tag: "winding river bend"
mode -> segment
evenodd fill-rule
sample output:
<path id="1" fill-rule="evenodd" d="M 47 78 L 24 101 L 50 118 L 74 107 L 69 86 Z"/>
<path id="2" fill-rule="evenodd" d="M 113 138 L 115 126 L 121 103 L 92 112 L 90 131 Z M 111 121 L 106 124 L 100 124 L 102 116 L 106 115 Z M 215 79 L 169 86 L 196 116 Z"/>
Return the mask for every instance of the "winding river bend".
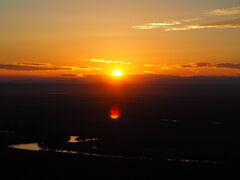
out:
<path id="1" fill-rule="evenodd" d="M 120 155 L 99 154 L 98 153 L 84 152 L 80 151 L 63 149 L 57 148 L 43 147 L 38 144 L 40 143 L 27 143 L 23 144 L 17 144 L 9 145 L 8 147 L 16 149 L 28 150 L 33 151 L 43 151 L 60 153 L 77 154 L 84 156 L 108 158 L 120 159 L 133 160 L 145 160 L 150 161 L 155 160 L 155 158 L 137 157 L 126 156 Z M 168 158 L 164 159 L 164 160 L 171 163 L 171 162 L 190 163 L 199 163 L 210 164 L 214 164 L 218 163 L 216 161 L 208 160 L 201 160 L 178 158 Z M 91 141 L 95 141 L 99 140 L 97 138 L 83 139 L 79 139 L 79 137 L 77 136 L 70 136 L 70 139 L 66 142 L 69 143 L 82 143 Z"/>
<path id="2" fill-rule="evenodd" d="M 101 157 L 108 158 L 124 159 L 143 160 L 152 160 L 152 158 L 136 157 L 131 157 L 119 155 L 115 155 L 99 154 L 87 152 L 77 151 L 62 149 L 55 148 L 45 147 L 40 146 L 39 143 L 26 143 L 22 144 L 17 144 L 9 145 L 8 147 L 16 149 L 28 150 L 33 151 L 44 151 L 61 153 L 76 154 L 82 155 L 85 156 Z M 97 138 L 79 139 L 79 137 L 77 136 L 70 136 L 70 139 L 66 142 L 69 143 L 81 143 L 93 141 L 98 141 L 98 139 Z"/>

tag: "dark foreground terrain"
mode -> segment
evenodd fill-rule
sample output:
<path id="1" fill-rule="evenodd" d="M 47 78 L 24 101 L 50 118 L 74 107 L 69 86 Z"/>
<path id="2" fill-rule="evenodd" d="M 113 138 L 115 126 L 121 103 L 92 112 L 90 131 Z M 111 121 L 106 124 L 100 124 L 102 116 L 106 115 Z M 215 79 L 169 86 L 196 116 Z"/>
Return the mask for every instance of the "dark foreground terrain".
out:
<path id="1" fill-rule="evenodd" d="M 0 107 L 1 119 L 0 123 L 1 131 L 1 146 L 0 150 L 1 162 L 1 173 L 11 178 L 17 177 L 23 179 L 55 179 L 62 178 L 67 179 L 75 177 L 96 176 L 111 176 L 117 179 L 122 177 L 155 176 L 161 177 L 166 176 L 176 177 L 183 176 L 203 177 L 210 176 L 237 176 L 239 165 L 239 124 L 240 81 L 219 80 L 214 83 L 210 81 L 203 80 L 198 83 L 188 82 L 178 82 L 150 84 L 91 84 L 63 83 L 19 83 L 5 82 L 0 84 Z M 9 144 L 37 143 L 44 142 L 46 146 L 90 153 L 90 155 L 63 153 L 51 151 L 33 151 L 9 148 Z M 69 145 L 47 140 L 70 136 L 86 138 L 99 138 L 98 142 L 91 151 L 84 145 Z M 121 117 L 113 121 L 109 116 L 109 109 L 113 106 L 118 106 L 121 110 Z M 99 154 L 116 155 L 130 157 L 142 157 L 151 159 L 135 159 L 95 156 L 91 154 Z"/>

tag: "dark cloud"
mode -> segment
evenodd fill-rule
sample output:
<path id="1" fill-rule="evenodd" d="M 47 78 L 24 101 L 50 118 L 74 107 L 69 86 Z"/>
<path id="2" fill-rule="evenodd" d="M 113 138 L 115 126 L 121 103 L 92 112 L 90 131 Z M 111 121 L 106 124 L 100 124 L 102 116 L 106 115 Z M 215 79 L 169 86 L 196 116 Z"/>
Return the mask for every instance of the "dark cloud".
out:
<path id="1" fill-rule="evenodd" d="M 50 65 L 46 63 L 30 62 L 25 62 L 21 63 L 17 63 L 21 65 L 35 66 L 41 66 Z"/>
<path id="2" fill-rule="evenodd" d="M 192 68 L 196 66 L 189 64 L 188 64 L 186 65 L 181 65 L 182 68 Z"/>
<path id="3" fill-rule="evenodd" d="M 181 68 L 223 68 L 236 69 L 240 69 L 240 64 L 226 63 L 213 64 L 211 63 L 202 62 L 198 63 L 184 65 L 181 65 Z"/>
<path id="4" fill-rule="evenodd" d="M 206 24 L 199 25 L 201 26 L 208 27 L 234 27 L 238 26 L 236 27 L 240 26 L 240 18 L 235 19 L 223 21 L 220 21 Z"/>
<path id="5" fill-rule="evenodd" d="M 240 14 L 240 8 L 239 6 L 237 7 L 228 8 L 222 9 L 216 9 L 212 10 L 207 13 L 209 15 L 216 15 L 220 16 L 227 15 L 235 15 Z"/>
<path id="6" fill-rule="evenodd" d="M 215 66 L 222 68 L 227 68 L 236 69 L 240 69 L 240 64 L 224 63 L 220 64 L 218 64 Z"/>
<path id="7" fill-rule="evenodd" d="M 78 77 L 83 76 L 81 74 L 79 75 L 80 74 L 69 73 L 67 74 L 62 74 L 62 76 L 67 77 Z"/>
<path id="8" fill-rule="evenodd" d="M 0 69 L 8 70 L 23 71 L 48 71 L 65 70 L 72 70 L 72 68 L 68 67 L 56 67 L 40 66 L 41 65 L 37 66 L 24 65 L 18 64 L 0 64 Z"/>
<path id="9" fill-rule="evenodd" d="M 199 62 L 201 63 L 196 63 L 196 66 L 199 67 L 210 67 L 211 65 L 211 63 Z"/>

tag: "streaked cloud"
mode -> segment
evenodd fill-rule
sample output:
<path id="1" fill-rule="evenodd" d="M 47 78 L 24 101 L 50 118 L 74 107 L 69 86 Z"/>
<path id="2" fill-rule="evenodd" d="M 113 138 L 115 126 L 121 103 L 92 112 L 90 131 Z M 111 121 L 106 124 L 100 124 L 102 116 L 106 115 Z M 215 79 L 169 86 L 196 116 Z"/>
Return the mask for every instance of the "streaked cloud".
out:
<path id="1" fill-rule="evenodd" d="M 147 23 L 143 25 L 132 26 L 133 29 L 137 29 L 148 30 L 161 28 L 165 29 L 169 27 L 181 25 L 181 24 L 191 22 L 200 20 L 202 18 L 189 18 L 187 19 L 183 19 L 181 20 L 161 22 L 153 23 Z"/>
<path id="2" fill-rule="evenodd" d="M 170 70 L 174 67 L 167 65 L 158 65 L 159 68 L 157 69 L 162 70 Z"/>
<path id="3" fill-rule="evenodd" d="M 153 71 L 143 71 L 144 74 L 155 74 L 155 72 Z"/>
<path id="4" fill-rule="evenodd" d="M 227 68 L 236 69 L 240 69 L 240 64 L 224 63 L 220 64 L 217 64 L 217 67 L 222 68 Z"/>
<path id="5" fill-rule="evenodd" d="M 16 62 L 18 63 L 4 64 L 0 64 L 0 69 L 5 70 L 23 71 L 98 71 L 102 70 L 102 68 L 89 66 L 59 66 L 45 63 L 29 62 Z"/>
<path id="6" fill-rule="evenodd" d="M 156 65 L 150 64 L 144 64 L 145 67 L 152 67 Z"/>
<path id="7" fill-rule="evenodd" d="M 70 73 L 68 74 L 62 74 L 62 76 L 67 77 L 76 78 L 83 77 L 83 75 L 82 74 L 78 74 Z"/>
<path id="8" fill-rule="evenodd" d="M 51 65 L 47 63 L 33 62 L 18 62 L 17 64 L 23 65 L 34 66 L 44 66 Z"/>
<path id="9" fill-rule="evenodd" d="M 218 9 L 212 10 L 207 13 L 209 15 L 215 15 L 219 16 L 230 15 L 235 15 L 240 14 L 240 5 L 239 7 L 235 7 L 222 9 Z"/>
<path id="10" fill-rule="evenodd" d="M 149 69 L 143 72 L 146 73 L 147 71 L 156 72 L 165 72 L 167 71 L 168 73 L 177 70 L 189 70 L 195 73 L 200 73 L 201 71 L 201 69 L 210 69 L 211 72 L 214 69 L 218 69 L 222 71 L 227 70 L 240 70 L 240 64 L 230 63 L 215 63 L 217 64 L 206 62 L 198 62 L 196 63 L 182 64 L 164 65 L 156 65 L 150 69 Z"/>
<path id="11" fill-rule="evenodd" d="M 165 31 L 178 31 L 191 30 L 198 29 L 215 28 L 240 28 L 240 18 L 236 18 L 238 19 L 234 19 L 223 21 L 219 21 L 206 24 L 194 25 L 189 25 L 174 27 L 169 27 L 165 28 Z"/>
<path id="12" fill-rule="evenodd" d="M 91 59 L 89 60 L 82 60 L 80 61 L 93 62 L 100 63 L 115 64 L 124 64 L 128 65 L 133 64 L 131 62 L 117 61 L 112 60 L 98 59 Z"/>
<path id="13" fill-rule="evenodd" d="M 189 22 L 198 21 L 202 19 L 200 18 L 190 18 L 188 19 L 183 19 L 182 22 Z"/>
<path id="14" fill-rule="evenodd" d="M 237 18 L 229 20 L 215 22 L 206 24 L 199 25 L 201 26 L 206 27 L 224 27 L 222 28 L 227 27 L 225 28 L 230 27 L 239 27 L 240 25 L 240 18 Z"/>
<path id="15" fill-rule="evenodd" d="M 90 66 L 71 66 L 72 70 L 77 71 L 77 70 L 92 71 L 101 71 L 102 69 L 102 68 Z"/>
<path id="16" fill-rule="evenodd" d="M 228 63 L 219 63 L 217 64 L 202 62 L 198 63 L 195 63 L 183 65 L 179 66 L 182 68 L 218 68 L 233 69 L 240 69 L 240 64 Z"/>
<path id="17" fill-rule="evenodd" d="M 178 21 L 171 21 L 169 22 L 165 22 L 153 23 L 149 23 L 142 25 L 132 26 L 133 29 L 139 29 L 146 30 L 155 29 L 168 26 L 179 25 L 182 23 Z"/>
<path id="18" fill-rule="evenodd" d="M 14 64 L 0 64 L 0 69 L 4 70 L 8 70 L 23 71 L 59 71 L 68 70 L 72 70 L 72 68 L 71 67 L 59 66 L 38 66 L 40 65 L 36 66 L 37 65 L 32 66 L 28 65 Z"/>
<path id="19" fill-rule="evenodd" d="M 152 68 L 156 68 L 160 70 L 169 70 L 173 68 L 173 66 L 164 64 L 159 65 L 158 63 L 158 65 L 154 64 L 144 64 L 145 67 Z"/>
<path id="20" fill-rule="evenodd" d="M 156 29 L 160 29 L 160 28 L 166 31 L 181 31 L 192 30 L 201 29 L 214 28 L 218 29 L 223 28 L 227 29 L 232 28 L 240 28 L 240 18 L 231 19 L 227 20 L 217 21 L 209 23 L 197 24 L 193 24 L 194 21 L 198 21 L 202 19 L 200 18 L 191 18 L 187 19 L 183 19 L 178 21 L 172 21 L 156 23 L 147 23 L 143 25 L 133 26 L 131 27 L 135 29 L 147 30 Z M 218 9 L 212 10 L 207 13 L 209 15 L 216 15 L 220 16 L 227 15 L 235 15 L 240 14 L 240 7 L 232 7 L 234 8 Z"/>
<path id="21" fill-rule="evenodd" d="M 199 25 L 188 25 L 184 26 L 174 27 L 169 27 L 164 30 L 167 31 L 180 31 L 191 30 L 198 29 L 202 29 L 206 28 L 206 27 Z"/>

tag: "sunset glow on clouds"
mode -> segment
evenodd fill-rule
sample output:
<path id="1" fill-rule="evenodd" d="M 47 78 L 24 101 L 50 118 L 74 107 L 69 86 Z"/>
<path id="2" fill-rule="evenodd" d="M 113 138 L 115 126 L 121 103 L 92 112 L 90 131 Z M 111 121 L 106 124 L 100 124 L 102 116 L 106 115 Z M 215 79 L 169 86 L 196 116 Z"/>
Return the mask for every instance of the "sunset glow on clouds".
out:
<path id="1" fill-rule="evenodd" d="M 234 76 L 238 75 L 240 72 L 240 64 L 232 63 L 215 63 L 217 64 L 206 62 L 197 62 L 199 63 L 177 64 L 173 64 L 169 65 L 165 64 L 138 64 L 138 68 L 133 66 L 134 71 L 130 71 L 126 73 L 126 75 L 137 74 L 156 74 L 156 75 L 160 74 L 184 76 L 205 75 L 220 75 L 222 73 Z M 58 76 L 69 78 L 81 78 L 87 75 L 95 75 L 99 74 L 104 75 L 111 75 L 108 73 L 104 72 L 104 68 L 89 66 L 59 66 L 34 62 L 22 62 L 24 63 L 0 64 L 0 70 L 10 71 L 15 72 L 21 72 L 26 75 L 32 73 L 43 72 L 51 74 L 52 73 Z"/>
<path id="2" fill-rule="evenodd" d="M 174 21 L 176 22 L 166 22 L 152 23 L 148 23 L 144 25 L 136 26 L 132 26 L 132 28 L 137 29 L 154 29 L 162 27 L 169 26 L 178 25 L 182 23 L 180 22 Z"/>
<path id="3" fill-rule="evenodd" d="M 54 0 L 50 1 L 40 0 L 25 2 L 14 1 L 0 1 L 0 19 L 2 27 L 0 31 L 0 76 L 28 76 L 78 78 L 90 75 L 110 75 L 114 69 L 121 69 L 126 75 L 137 74 L 161 74 L 183 76 L 208 75 L 225 76 L 234 76 L 239 75 L 240 55 L 239 51 L 240 43 L 240 1 L 232 0 L 212 1 L 207 0 L 193 1 L 191 6 L 185 6 L 190 2 L 186 0 L 172 0 L 166 1 L 144 0 L 140 2 L 136 0 L 111 1 L 106 0 L 98 1 L 94 0 L 90 1 L 82 0 L 76 1 L 70 0 L 67 2 Z"/>
<path id="4" fill-rule="evenodd" d="M 208 24 L 193 25 L 189 25 L 176 27 L 169 27 L 164 30 L 169 31 L 176 31 L 191 30 L 198 29 L 215 28 L 240 28 L 240 18 L 236 19 L 235 19 L 224 21 L 213 22 Z"/>
<path id="5" fill-rule="evenodd" d="M 90 62 L 104 63 L 111 64 L 125 64 L 129 65 L 133 63 L 129 62 L 117 61 L 116 60 L 112 61 L 112 60 L 96 59 L 92 59 L 88 60 L 81 60 L 87 62 L 89 61 Z"/>
<path id="6" fill-rule="evenodd" d="M 217 15 L 221 16 L 230 15 L 235 15 L 240 14 L 240 7 L 231 7 L 233 8 L 218 9 L 212 10 L 207 13 L 210 15 Z"/>
<path id="7" fill-rule="evenodd" d="M 189 22 L 202 20 L 200 19 L 203 19 L 199 17 L 199 18 L 186 19 L 184 20 L 167 22 L 151 23 L 147 23 L 143 25 L 133 26 L 131 27 L 134 29 L 146 30 L 155 29 L 161 28 L 166 31 L 176 31 L 191 30 L 196 29 L 215 28 L 240 28 L 240 17 L 226 20 L 218 21 L 214 21 L 209 23 L 197 24 L 189 24 Z M 219 9 L 211 10 L 205 14 L 208 16 L 223 16 L 236 15 L 240 14 L 240 7 L 232 7 L 234 8 Z M 207 19 L 206 16 L 205 19 Z"/>

